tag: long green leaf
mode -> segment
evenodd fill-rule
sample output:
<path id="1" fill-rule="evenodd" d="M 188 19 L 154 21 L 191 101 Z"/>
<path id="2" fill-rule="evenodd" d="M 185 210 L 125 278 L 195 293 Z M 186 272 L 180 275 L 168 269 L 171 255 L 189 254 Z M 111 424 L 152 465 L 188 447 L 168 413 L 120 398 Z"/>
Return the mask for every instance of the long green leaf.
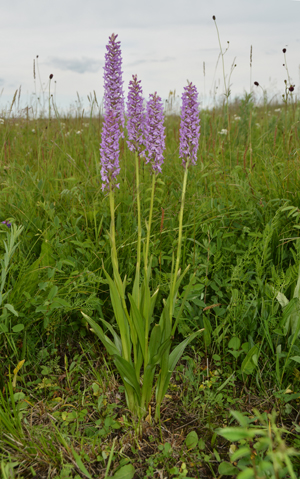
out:
<path id="1" fill-rule="evenodd" d="M 147 276 L 144 277 L 143 288 L 143 309 L 144 307 L 143 313 L 145 317 L 150 307 L 150 290 L 149 285 L 151 273 L 150 266 L 149 264 L 147 272 Z"/>
<path id="2" fill-rule="evenodd" d="M 128 361 L 117 354 L 115 355 L 114 356 L 114 361 L 122 378 L 123 382 L 127 382 L 129 385 L 133 387 L 135 391 L 138 398 L 139 404 L 140 402 L 140 386 L 137 380 L 134 368 L 133 367 Z"/>
<path id="3" fill-rule="evenodd" d="M 200 333 L 204 331 L 204 328 L 193 333 L 184 340 L 178 345 L 177 345 L 171 353 L 169 359 L 169 370 L 171 373 L 175 369 L 176 365 L 183 353 L 187 345 L 197 337 Z"/>
<path id="4" fill-rule="evenodd" d="M 152 357 L 153 358 L 156 353 L 157 355 L 158 348 L 161 343 L 162 339 L 162 334 L 161 327 L 159 324 L 155 324 L 152 329 L 150 337 L 149 346 L 149 358 L 150 362 Z"/>
<path id="5" fill-rule="evenodd" d="M 193 333 L 187 338 L 174 348 L 174 349 L 169 356 L 168 367 L 168 372 L 164 372 L 166 371 L 162 364 L 162 369 L 159 377 L 157 395 L 157 401 L 159 405 L 166 393 L 172 373 L 175 368 L 177 363 L 182 355 L 187 345 L 201 333 L 205 329 L 201 329 Z"/>
<path id="6" fill-rule="evenodd" d="M 137 333 L 140 344 L 142 351 L 144 357 L 145 354 L 145 338 L 144 319 L 139 311 L 134 299 L 132 295 L 128 294 L 131 306 L 132 318 L 134 325 L 135 329 Z"/>
<path id="7" fill-rule="evenodd" d="M 131 343 L 129 335 L 129 327 L 126 315 L 123 309 L 122 303 L 122 299 L 114 282 L 104 269 L 104 271 L 107 279 L 109 283 L 111 300 L 116 319 L 119 327 L 122 344 L 124 357 L 128 360 L 130 357 L 131 347 Z"/>
<path id="8" fill-rule="evenodd" d="M 159 325 L 161 326 L 162 336 L 162 340 L 164 339 L 172 336 L 171 328 L 172 326 L 170 322 L 170 295 L 166 301 L 165 301 L 163 310 L 161 314 L 160 319 Z"/>
<path id="9" fill-rule="evenodd" d="M 72 447 L 72 452 L 77 466 L 80 470 L 88 479 L 92 479 L 92 477 L 87 470 L 84 465 L 81 459 L 81 458 Z"/>
<path id="10" fill-rule="evenodd" d="M 141 406 L 144 410 L 146 413 L 148 405 L 151 399 L 153 387 L 153 381 L 155 370 L 155 364 L 152 365 L 148 364 L 144 372 L 143 384 L 142 389 L 142 393 Z"/>
<path id="11" fill-rule="evenodd" d="M 118 350 L 120 355 L 122 355 L 122 344 L 121 340 L 119 336 L 113 328 L 110 323 L 101 318 L 99 318 L 104 325 L 106 326 L 113 336 L 114 338 L 114 343 Z"/>
<path id="12" fill-rule="evenodd" d="M 150 305 L 148 315 L 149 326 L 151 323 L 151 321 L 156 302 L 158 296 L 159 288 L 157 288 L 157 289 L 153 294 L 150 299 Z"/>
<path id="13" fill-rule="evenodd" d="M 91 318 L 85 314 L 86 313 L 81 312 L 86 321 L 89 323 L 95 333 L 99 338 L 105 347 L 108 353 L 112 356 L 113 356 L 120 353 L 119 352 L 117 348 L 113 342 L 105 335 L 101 327 Z"/>
<path id="14" fill-rule="evenodd" d="M 156 395 L 157 409 L 159 409 L 161 403 L 167 391 L 172 374 L 172 372 L 168 371 L 162 378 L 161 374 L 158 379 L 156 391 Z"/>
<path id="15" fill-rule="evenodd" d="M 151 365 L 155 365 L 156 364 L 161 363 L 162 358 L 166 351 L 168 350 L 171 343 L 171 338 L 169 338 L 165 340 L 159 347 L 156 354 L 149 360 L 149 364 Z"/>
<path id="16" fill-rule="evenodd" d="M 133 286 L 132 291 L 132 295 L 135 301 L 135 302 L 138 306 L 139 309 L 140 303 L 140 266 L 137 261 L 136 268 L 136 272 Z"/>

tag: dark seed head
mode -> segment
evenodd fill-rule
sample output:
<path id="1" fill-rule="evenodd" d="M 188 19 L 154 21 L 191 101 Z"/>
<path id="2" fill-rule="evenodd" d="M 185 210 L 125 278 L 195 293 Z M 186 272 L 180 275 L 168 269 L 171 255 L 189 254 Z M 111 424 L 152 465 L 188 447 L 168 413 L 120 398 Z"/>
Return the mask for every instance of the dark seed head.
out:
<path id="1" fill-rule="evenodd" d="M 51 74 L 49 75 L 50 81 L 53 77 L 53 74 Z"/>
<path id="2" fill-rule="evenodd" d="M 254 83 L 255 86 L 259 86 L 259 84 L 256 80 Z"/>
<path id="3" fill-rule="evenodd" d="M 286 48 L 283 48 L 282 52 L 283 50 L 283 53 L 286 53 Z"/>
<path id="4" fill-rule="evenodd" d="M 214 15 L 213 14 L 212 19 L 215 21 L 216 20 L 216 16 Z"/>
<path id="5" fill-rule="evenodd" d="M 292 85 L 290 85 L 289 90 L 291 92 L 295 91 L 294 90 L 294 86 Z"/>

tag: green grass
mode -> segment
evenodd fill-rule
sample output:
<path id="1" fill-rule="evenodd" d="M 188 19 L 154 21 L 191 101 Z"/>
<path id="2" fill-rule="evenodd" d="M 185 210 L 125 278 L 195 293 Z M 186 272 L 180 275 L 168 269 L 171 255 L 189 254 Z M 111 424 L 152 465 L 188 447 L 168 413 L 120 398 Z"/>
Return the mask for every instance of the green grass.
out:
<path id="1" fill-rule="evenodd" d="M 300 109 L 296 103 L 256 106 L 248 94 L 243 99 L 225 107 L 201 112 L 201 135 L 197 166 L 190 168 L 185 206 L 181 266 L 190 265 L 191 274 L 195 272 L 196 279 L 179 323 L 177 341 L 200 328 L 205 328 L 205 333 L 191 344 L 177 368 L 162 406 L 161 425 L 154 424 L 155 397 L 139 437 L 125 405 L 124 389 L 112 362 L 83 319 L 81 311 L 96 320 L 101 317 L 115 325 L 107 281 L 102 268 L 112 274 L 108 231 L 110 223 L 109 200 L 101 191 L 99 156 L 102 119 L 84 116 L 29 119 L 5 114 L 0 129 L 0 222 L 8 219 L 14 226 L 0 225 L 2 284 L 0 327 L 0 470 L 3 478 L 36 478 L 110 477 L 119 468 L 130 477 L 144 478 L 221 477 L 220 463 L 230 461 L 229 448 L 234 444 L 241 448 L 243 439 L 229 441 L 218 433 L 220 428 L 239 424 L 229 410 L 244 412 L 252 425 L 269 428 L 257 414 L 277 412 L 276 424 L 285 428 L 283 445 L 273 425 L 272 462 L 282 452 L 279 462 L 288 457 L 287 446 L 299 448 L 300 344 L 298 336 L 300 326 L 299 295 L 295 294 L 300 264 L 299 222 L 300 218 L 299 135 Z M 158 320 L 168 289 L 173 253 L 176 249 L 183 171 L 178 154 L 180 117 L 168 116 L 166 120 L 166 141 L 165 162 L 157 183 L 151 241 L 153 291 L 161 286 L 154 315 Z M 116 237 L 121 277 L 134 278 L 137 234 L 137 213 L 133 158 L 124 141 L 121 145 L 120 189 L 116 193 Z M 141 196 L 143 223 L 148 216 L 151 178 L 148 166 L 141 164 Z M 24 362 L 13 388 L 13 370 L 23 358 Z M 279 291 L 291 302 L 283 309 L 277 298 Z M 262 477 L 293 477 L 285 470 L 283 475 L 266 475 Z M 300 466 L 296 455 L 292 460 L 296 472 Z M 182 299 L 188 276 L 180 293 Z M 16 228 L 23 226 L 18 238 Z"/>

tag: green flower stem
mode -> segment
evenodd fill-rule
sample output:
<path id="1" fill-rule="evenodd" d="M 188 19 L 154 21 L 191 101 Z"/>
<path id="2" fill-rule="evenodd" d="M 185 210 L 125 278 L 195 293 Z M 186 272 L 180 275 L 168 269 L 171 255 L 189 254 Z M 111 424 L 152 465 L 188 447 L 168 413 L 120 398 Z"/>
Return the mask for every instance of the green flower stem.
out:
<path id="1" fill-rule="evenodd" d="M 114 272 L 118 272 L 118 262 L 116 246 L 115 237 L 115 215 L 114 196 L 114 192 L 112 186 L 112 184 L 110 184 L 110 190 L 109 194 L 110 200 L 110 204 L 111 222 L 110 229 L 111 251 L 111 255 Z"/>
<path id="2" fill-rule="evenodd" d="M 145 274 L 147 275 L 148 262 L 149 248 L 150 238 L 152 219 L 153 214 L 154 196 L 155 188 L 156 176 L 154 172 L 152 176 L 152 180 L 151 199 L 150 204 L 149 221 L 147 225 L 146 223 L 147 230 L 147 234 L 146 247 L 144 260 Z"/>
<path id="3" fill-rule="evenodd" d="M 154 198 L 156 178 L 156 175 L 153 171 L 152 178 L 152 184 L 150 205 L 149 220 L 148 225 L 146 222 L 147 230 L 147 236 L 145 253 L 144 258 L 144 269 L 145 297 L 146 295 L 146 291 L 149 285 L 148 270 L 149 245 L 150 241 L 151 228 L 153 212 Z M 148 347 L 149 325 L 149 320 L 148 313 L 149 303 L 148 305 L 146 297 L 144 303 L 145 309 L 144 313 L 145 321 L 145 343 L 144 366 L 144 370 L 146 369 L 148 362 Z"/>
<path id="4" fill-rule="evenodd" d="M 125 300 L 125 293 L 119 273 L 117 251 L 116 247 L 115 234 L 115 216 L 114 209 L 115 211 L 114 200 L 114 193 L 113 189 L 110 184 L 110 205 L 111 221 L 110 230 L 111 252 L 111 256 L 113 268 L 114 277 L 114 281 L 118 290 L 123 308 L 125 314 L 131 329 L 133 328 L 130 316 L 128 312 Z M 128 361 L 130 361 L 130 351 L 127 346 L 127 342 L 125 337 L 122 337 L 123 353 L 124 358 Z M 133 344 L 135 354 L 136 344 Z"/>
<path id="5" fill-rule="evenodd" d="M 136 189 L 137 199 L 138 221 L 138 231 L 137 254 L 136 276 L 137 286 L 137 306 L 139 309 L 140 303 L 140 295 L 139 280 L 140 276 L 141 254 L 141 214 L 140 195 L 140 191 L 139 168 L 139 158 L 137 152 L 135 154 L 136 176 Z"/>
<path id="6" fill-rule="evenodd" d="M 190 159 L 187 159 L 184 175 L 182 192 L 180 212 L 179 213 L 179 227 L 178 240 L 177 253 L 174 273 L 171 284 L 171 290 L 170 301 L 171 299 L 170 308 L 170 322 L 172 326 L 173 308 L 174 310 L 175 300 L 174 296 L 175 294 L 175 289 L 180 263 L 181 255 L 182 237 L 183 215 L 185 198 L 188 173 L 188 168 L 190 163 Z"/>
<path id="7" fill-rule="evenodd" d="M 140 159 L 137 152 L 135 154 L 136 178 L 136 196 L 138 216 L 138 230 L 137 253 L 137 258 L 135 279 L 134 281 L 132 293 L 135 303 L 138 309 L 140 309 L 141 300 L 140 279 L 141 255 L 141 215 L 140 192 L 140 180 L 139 175 L 140 163 Z M 141 364 L 138 358 L 137 339 L 137 334 L 135 329 L 136 328 L 132 329 L 131 322 L 129 322 L 131 329 L 131 338 L 133 346 L 134 354 L 134 364 L 137 378 L 138 382 L 140 378 L 140 370 Z M 131 316 L 129 320 L 132 320 Z"/>

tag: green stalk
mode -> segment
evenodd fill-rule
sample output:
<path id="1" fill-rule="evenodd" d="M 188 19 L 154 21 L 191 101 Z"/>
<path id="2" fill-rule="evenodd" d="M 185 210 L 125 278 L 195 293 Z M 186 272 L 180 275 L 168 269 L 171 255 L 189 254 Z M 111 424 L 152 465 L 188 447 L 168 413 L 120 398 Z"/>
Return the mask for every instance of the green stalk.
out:
<path id="1" fill-rule="evenodd" d="M 145 274 L 146 276 L 147 274 L 148 263 L 149 247 L 150 240 L 151 226 L 153 213 L 154 195 L 155 188 L 156 176 L 154 172 L 153 171 L 152 182 L 151 196 L 150 207 L 149 218 L 149 222 L 150 223 L 146 224 L 147 228 L 147 234 L 146 247 L 144 260 Z"/>
<path id="2" fill-rule="evenodd" d="M 114 197 L 114 193 L 111 183 L 110 186 L 110 190 L 109 194 L 110 198 L 110 206 L 111 222 L 110 229 L 111 249 L 111 255 L 114 273 L 119 271 L 118 270 L 118 263 L 116 246 L 115 237 L 115 212 Z"/>
<path id="3" fill-rule="evenodd" d="M 148 362 L 148 347 L 149 325 L 149 317 L 148 313 L 150 304 L 148 304 L 147 294 L 147 290 L 149 286 L 148 267 L 149 246 L 150 240 L 151 228 L 153 212 L 154 199 L 156 175 L 153 171 L 152 180 L 151 199 L 150 203 L 149 222 L 147 225 L 147 236 L 145 253 L 144 260 L 144 265 L 145 273 L 144 271 L 145 293 L 144 309 L 145 325 L 145 343 L 144 366 L 144 370 L 146 369 Z"/>
<path id="4" fill-rule="evenodd" d="M 139 168 L 139 160 L 137 152 L 135 154 L 136 176 L 136 189 L 137 199 L 138 221 L 138 231 L 137 254 L 136 276 L 135 280 L 137 284 L 136 301 L 137 306 L 139 309 L 140 303 L 140 293 L 139 282 L 140 276 L 141 254 L 141 214 L 140 195 L 140 191 Z"/>
<path id="5" fill-rule="evenodd" d="M 133 331 L 133 327 L 130 316 L 128 313 L 124 295 L 125 286 L 123 287 L 121 279 L 119 274 L 117 253 L 115 237 L 115 210 L 114 193 L 111 182 L 109 195 L 110 199 L 110 207 L 111 221 L 110 230 L 111 252 L 111 257 L 113 268 L 114 277 L 114 281 L 120 297 L 123 308 L 131 330 Z M 135 394 L 133 388 L 129 387 L 126 389 L 127 397 L 127 401 L 129 408 L 134 415 L 136 415 L 137 407 L 135 398 Z M 123 350 L 122 355 L 126 361 L 130 362 L 130 348 L 128 348 L 126 337 L 122 335 L 122 331 L 120 329 L 122 346 Z M 136 357 L 136 344 L 133 344 L 134 352 L 134 357 Z"/>
<path id="6" fill-rule="evenodd" d="M 120 276 L 118 266 L 118 261 L 116 245 L 115 236 L 115 216 L 114 212 L 115 208 L 114 203 L 114 193 L 112 188 L 110 188 L 110 202 L 111 224 L 110 229 L 111 251 L 111 256 L 113 268 L 114 276 L 114 281 L 118 290 L 119 294 L 121 298 L 122 305 L 130 327 L 133 331 L 133 327 L 131 319 L 127 309 L 123 288 L 122 282 Z M 125 349 L 124 352 L 124 356 L 126 360 L 130 359 L 129 353 L 125 354 Z M 133 344 L 134 348 L 136 347 L 136 344 Z"/>
<path id="7" fill-rule="evenodd" d="M 49 131 L 51 116 L 51 78 L 49 78 L 49 95 L 48 99 L 49 107 L 48 126 L 48 132 L 47 132 L 49 135 Z"/>
<path id="8" fill-rule="evenodd" d="M 178 240 L 177 253 L 174 273 L 171 284 L 171 290 L 170 301 L 171 299 L 169 314 L 170 312 L 170 322 L 172 326 L 173 309 L 175 301 L 174 294 L 175 296 L 175 289 L 180 263 L 181 255 L 182 237 L 183 215 L 185 198 L 188 173 L 188 169 L 190 161 L 188 158 L 186 165 L 184 174 L 182 194 L 181 201 L 181 205 L 179 215 L 179 227 Z"/>
<path id="9" fill-rule="evenodd" d="M 118 292 L 121 297 L 121 301 L 127 318 L 130 324 L 131 324 L 126 305 L 122 286 L 122 282 L 119 274 L 117 253 L 115 237 L 115 212 L 114 197 L 114 193 L 111 183 L 110 186 L 110 190 L 109 194 L 110 200 L 110 207 L 111 221 L 110 230 L 111 252 L 111 257 L 113 268 L 113 273 L 114 281 L 116 285 Z M 130 359 L 130 352 L 127 347 L 125 338 L 123 338 L 121 333 L 121 338 L 123 346 L 123 354 L 125 359 L 129 361 Z"/>
<path id="10" fill-rule="evenodd" d="M 132 295 L 138 310 L 140 310 L 141 297 L 140 282 L 141 253 L 141 215 L 140 192 L 139 167 L 139 159 L 137 151 L 135 154 L 136 178 L 136 194 L 138 217 L 138 231 L 137 252 L 137 256 L 136 271 L 135 278 L 133 286 Z M 141 365 L 138 359 L 137 336 L 135 328 L 129 321 L 131 329 L 131 336 L 133 345 L 134 353 L 134 362 L 137 379 L 139 382 L 140 376 L 140 369 Z"/>

